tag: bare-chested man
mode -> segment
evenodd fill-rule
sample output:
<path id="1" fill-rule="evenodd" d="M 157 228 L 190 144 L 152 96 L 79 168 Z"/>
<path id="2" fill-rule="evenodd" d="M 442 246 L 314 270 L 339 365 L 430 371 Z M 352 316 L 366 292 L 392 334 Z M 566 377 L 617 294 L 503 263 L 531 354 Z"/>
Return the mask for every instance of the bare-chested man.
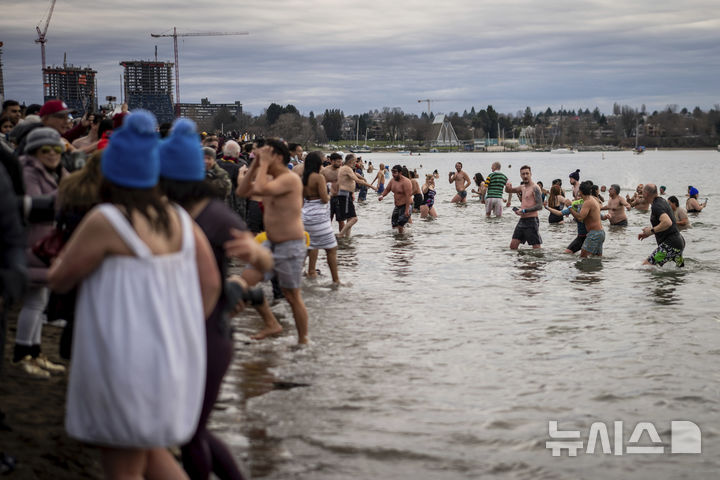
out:
<path id="1" fill-rule="evenodd" d="M 298 334 L 298 343 L 303 344 L 308 343 L 308 314 L 301 295 L 300 287 L 303 265 L 306 252 L 306 243 L 301 215 L 303 203 L 302 182 L 298 176 L 291 173 L 287 166 L 290 159 L 290 152 L 282 141 L 275 139 L 268 139 L 257 143 L 255 151 L 255 160 L 237 188 L 237 195 L 242 196 L 261 195 L 264 211 L 263 219 L 268 239 L 267 245 L 273 253 L 275 264 L 273 272 L 277 277 L 281 289 L 292 310 Z M 266 298 L 262 305 L 256 308 L 265 323 L 265 328 L 252 338 L 259 339 L 280 333 L 282 328 L 270 309 Z M 241 276 L 252 286 L 263 279 L 263 274 L 253 269 L 246 269 Z"/>
<path id="2" fill-rule="evenodd" d="M 331 164 L 323 168 L 320 172 L 325 178 L 327 183 L 329 184 L 330 202 L 330 209 L 331 221 L 336 215 L 338 199 L 338 172 L 343 163 L 343 156 L 334 151 L 329 157 Z M 344 227 L 345 223 L 344 221 L 338 221 L 340 231 Z"/>
<path id="3" fill-rule="evenodd" d="M 462 170 L 463 166 L 461 162 L 457 162 L 455 165 L 456 172 L 449 172 L 449 183 L 455 183 L 456 193 L 451 202 L 454 203 L 466 203 L 467 189 L 472 183 L 468 174 Z"/>
<path id="4" fill-rule="evenodd" d="M 602 256 L 603 245 L 605 238 L 605 233 L 601 221 L 600 204 L 597 199 L 592 193 L 593 182 L 587 180 L 580 183 L 579 189 L 583 204 L 579 212 L 570 208 L 570 213 L 579 221 L 584 223 L 588 232 L 582 247 L 580 257 L 587 257 L 591 255 Z"/>
<path id="5" fill-rule="evenodd" d="M 539 225 L 538 212 L 543 209 L 543 202 L 540 187 L 535 184 L 532 179 L 531 169 L 528 165 L 521 166 L 520 173 L 522 182 L 521 186 L 515 187 L 508 181 L 504 190 L 510 194 L 517 193 L 521 195 L 521 208 L 514 207 L 513 211 L 521 217 L 514 231 L 510 246 L 511 249 L 517 249 L 521 243 L 528 243 L 534 249 L 540 248 L 542 243 L 541 237 L 539 233 Z"/>
<path id="6" fill-rule="evenodd" d="M 394 195 L 394 202 L 395 206 L 391 218 L 391 222 L 392 228 L 397 228 L 399 233 L 403 233 L 405 224 L 411 219 L 412 207 L 412 185 L 410 180 L 406 177 L 402 175 L 402 166 L 396 165 L 391 168 L 392 177 L 386 189 L 378 198 L 380 202 L 391 191 Z"/>
<path id="7" fill-rule="evenodd" d="M 337 207 L 335 213 L 338 222 L 346 222 L 340 231 L 338 237 L 342 238 L 350 236 L 351 229 L 358 221 L 353 201 L 353 194 L 358 184 L 374 189 L 376 188 L 366 182 L 365 179 L 354 171 L 354 167 L 356 163 L 356 157 L 352 154 L 347 154 L 343 166 L 339 168 L 337 173 L 338 177 Z"/>
<path id="8" fill-rule="evenodd" d="M 385 167 L 383 163 L 379 163 L 379 169 L 375 177 L 371 183 L 373 186 L 377 180 L 378 183 L 377 188 L 377 194 L 382 194 L 385 188 Z"/>
<path id="9" fill-rule="evenodd" d="M 608 215 L 601 215 L 601 220 L 609 220 L 612 226 L 628 226 L 626 210 L 630 210 L 631 206 L 626 199 L 620 196 L 621 187 L 617 184 L 611 184 L 609 191 L 608 189 L 609 197 L 607 205 L 601 207 L 601 210 L 608 210 Z"/>
<path id="10" fill-rule="evenodd" d="M 631 206 L 640 211 L 645 212 L 649 211 L 649 203 L 646 198 L 644 194 L 644 184 L 639 184 L 636 189 L 636 191 L 632 198 L 626 195 L 626 199 Z"/>

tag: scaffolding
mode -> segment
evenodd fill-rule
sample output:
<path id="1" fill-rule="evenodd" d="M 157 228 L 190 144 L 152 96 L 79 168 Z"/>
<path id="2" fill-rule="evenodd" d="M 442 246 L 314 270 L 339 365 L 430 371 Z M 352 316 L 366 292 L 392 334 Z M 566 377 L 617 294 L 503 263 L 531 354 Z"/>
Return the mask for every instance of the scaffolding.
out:
<path id="1" fill-rule="evenodd" d="M 64 101 L 68 106 L 79 114 L 97 110 L 97 86 L 95 78 L 97 72 L 89 67 L 82 68 L 68 65 L 61 67 L 48 67 L 43 70 L 44 101 L 59 99 Z"/>
<path id="2" fill-rule="evenodd" d="M 119 63 L 124 69 L 124 96 L 130 110 L 137 109 L 144 109 L 152 112 L 160 123 L 170 122 L 175 118 L 172 93 L 173 85 L 172 77 L 174 64 L 169 62 L 147 61 L 124 61 Z"/>

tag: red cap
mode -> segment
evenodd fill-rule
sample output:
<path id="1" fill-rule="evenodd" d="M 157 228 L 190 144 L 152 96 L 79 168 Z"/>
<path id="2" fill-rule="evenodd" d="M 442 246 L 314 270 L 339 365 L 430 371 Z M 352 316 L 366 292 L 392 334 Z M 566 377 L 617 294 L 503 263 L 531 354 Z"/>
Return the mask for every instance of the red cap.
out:
<path id="1" fill-rule="evenodd" d="M 51 115 L 59 113 L 73 113 L 74 111 L 67 106 L 62 100 L 50 100 L 45 103 L 40 110 L 38 114 L 41 117 L 48 115 Z"/>

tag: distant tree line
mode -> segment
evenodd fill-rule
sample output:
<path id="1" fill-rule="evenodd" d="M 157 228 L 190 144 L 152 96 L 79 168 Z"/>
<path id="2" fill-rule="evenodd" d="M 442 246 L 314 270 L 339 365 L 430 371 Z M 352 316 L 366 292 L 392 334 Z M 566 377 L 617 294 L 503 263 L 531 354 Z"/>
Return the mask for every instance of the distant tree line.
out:
<path id="1" fill-rule="evenodd" d="M 624 147 L 634 146 L 635 142 L 646 147 L 714 147 L 720 144 L 720 104 L 706 111 L 696 107 L 691 111 L 671 104 L 661 111 L 648 112 L 643 104 L 640 108 L 615 103 L 611 114 L 605 115 L 596 107 L 592 110 L 586 108 L 534 111 L 529 107 L 514 114 L 497 112 L 491 105 L 476 111 L 475 107 L 461 113 L 451 112 L 444 117 L 451 123 L 459 139 L 469 142 L 475 139 L 524 138 L 528 143 L 539 146 L 559 146 L 608 145 Z M 400 108 L 386 108 L 353 115 L 346 115 L 340 109 L 328 109 L 316 115 L 312 110 L 307 116 L 302 115 L 295 106 L 272 103 L 258 116 L 243 113 L 238 118 L 222 108 L 213 119 L 214 128 L 260 136 L 276 136 L 307 145 L 358 139 L 359 144 L 367 140 L 421 145 L 428 142 L 435 114 L 424 112 L 420 115 L 406 113 Z"/>

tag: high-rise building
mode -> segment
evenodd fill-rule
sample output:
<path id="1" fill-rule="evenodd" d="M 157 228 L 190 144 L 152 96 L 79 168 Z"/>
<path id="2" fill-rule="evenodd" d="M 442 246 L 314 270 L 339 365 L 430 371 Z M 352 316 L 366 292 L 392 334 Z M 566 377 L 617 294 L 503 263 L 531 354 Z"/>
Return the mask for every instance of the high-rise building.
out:
<path id="1" fill-rule="evenodd" d="M 0 42 L 0 102 L 3 102 L 5 100 L 4 83 L 3 73 L 2 54 L 2 50 L 3 42 Z"/>
<path id="2" fill-rule="evenodd" d="M 215 117 L 221 110 L 225 110 L 233 117 L 238 118 L 242 113 L 242 104 L 238 101 L 228 104 L 222 104 L 210 103 L 208 98 L 203 98 L 199 104 L 187 103 L 180 103 L 175 106 L 178 107 L 180 116 L 192 119 L 197 125 L 199 130 L 204 131 L 211 131 L 221 128 L 213 126 L 213 121 Z"/>
<path id="3" fill-rule="evenodd" d="M 89 110 L 97 111 L 97 87 L 95 77 L 97 72 L 88 66 L 84 68 L 65 65 L 61 67 L 48 67 L 43 70 L 44 88 L 44 101 L 59 99 L 63 100 L 68 106 L 79 114 L 83 114 Z"/>
<path id="4" fill-rule="evenodd" d="M 124 61 L 119 64 L 124 67 L 124 97 L 130 111 L 137 109 L 144 109 L 154 113 L 159 123 L 170 122 L 175 118 L 173 103 L 173 63 L 154 61 Z"/>

